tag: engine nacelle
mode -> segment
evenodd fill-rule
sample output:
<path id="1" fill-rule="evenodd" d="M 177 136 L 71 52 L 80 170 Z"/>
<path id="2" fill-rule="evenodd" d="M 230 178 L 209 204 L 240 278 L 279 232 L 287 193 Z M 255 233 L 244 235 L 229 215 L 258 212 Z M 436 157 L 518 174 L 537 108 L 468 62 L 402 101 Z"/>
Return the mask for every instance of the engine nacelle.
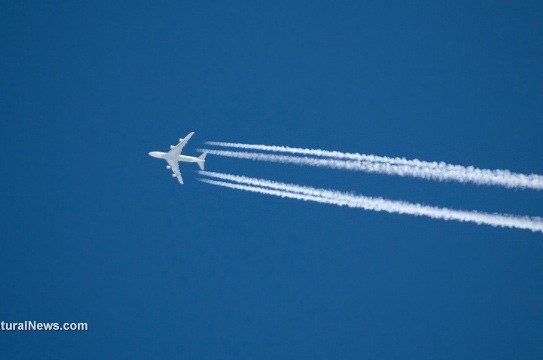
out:
<path id="1" fill-rule="evenodd" d="M 170 149 L 174 149 L 175 146 L 174 145 L 170 145 Z"/>
<path id="2" fill-rule="evenodd" d="M 169 166 L 166 166 L 166 169 L 171 169 L 171 166 L 167 165 Z"/>
<path id="3" fill-rule="evenodd" d="M 180 137 L 179 142 L 183 141 L 183 138 L 181 138 Z"/>
<path id="4" fill-rule="evenodd" d="M 176 174 L 172 174 L 172 177 L 177 177 L 177 175 Z"/>

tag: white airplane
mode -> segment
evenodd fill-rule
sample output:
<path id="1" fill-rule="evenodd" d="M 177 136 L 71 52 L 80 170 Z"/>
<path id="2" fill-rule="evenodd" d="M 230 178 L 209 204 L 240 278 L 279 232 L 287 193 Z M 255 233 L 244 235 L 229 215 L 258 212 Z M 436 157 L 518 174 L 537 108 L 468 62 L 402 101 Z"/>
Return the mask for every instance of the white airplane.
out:
<path id="1" fill-rule="evenodd" d="M 179 143 L 175 146 L 171 145 L 170 147 L 170 151 L 166 153 L 157 151 L 149 152 L 149 155 L 153 157 L 166 160 L 168 164 L 167 169 L 171 169 L 173 172 L 172 177 L 176 177 L 181 185 L 183 182 L 179 168 L 179 162 L 186 162 L 197 163 L 202 171 L 204 168 L 205 158 L 208 153 L 204 153 L 198 157 L 193 157 L 189 156 L 181 155 L 183 148 L 191 137 L 193 136 L 194 132 L 190 132 L 184 139 L 179 139 Z"/>

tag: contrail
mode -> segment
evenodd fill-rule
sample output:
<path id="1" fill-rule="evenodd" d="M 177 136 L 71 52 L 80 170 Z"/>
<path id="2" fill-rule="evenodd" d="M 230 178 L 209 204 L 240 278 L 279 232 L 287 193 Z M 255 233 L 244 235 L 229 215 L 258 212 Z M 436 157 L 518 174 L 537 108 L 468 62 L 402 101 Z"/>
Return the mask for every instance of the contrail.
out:
<path id="1" fill-rule="evenodd" d="M 378 163 L 340 160 L 334 159 L 322 159 L 310 157 L 303 157 L 284 155 L 269 154 L 223 150 L 203 149 L 197 149 L 197 151 L 206 152 L 213 155 L 251 160 L 272 162 L 292 164 L 302 166 L 326 167 L 328 168 L 349 170 L 358 171 L 384 173 L 405 176 L 405 172 L 413 172 L 412 167 L 407 166 L 393 165 Z"/>
<path id="2" fill-rule="evenodd" d="M 535 174 L 523 174 L 510 172 L 509 170 L 492 169 L 481 169 L 470 166 L 453 165 L 442 162 L 431 162 L 415 159 L 411 160 L 403 158 L 381 156 L 314 149 L 308 149 L 283 146 L 277 146 L 220 142 L 206 142 L 206 144 L 223 147 L 284 153 L 296 155 L 304 155 L 356 162 L 384 164 L 393 166 L 394 171 L 381 170 L 390 168 L 386 166 L 375 168 L 365 166 L 357 171 L 373 172 L 394 175 L 407 176 L 440 181 L 457 181 L 463 183 L 472 183 L 480 185 L 495 185 L 510 188 L 523 188 L 543 190 L 543 176 Z M 417 170 L 409 171 L 404 167 L 411 167 Z"/>
<path id="3" fill-rule="evenodd" d="M 543 189 L 543 176 L 518 174 L 512 173 L 505 170 L 491 170 L 477 169 L 469 167 L 462 170 L 452 168 L 413 166 L 380 162 L 346 160 L 331 158 L 318 158 L 312 157 L 269 154 L 251 152 L 205 149 L 198 149 L 198 151 L 206 152 L 212 155 L 260 161 L 274 162 L 304 166 L 324 167 L 338 169 L 402 176 L 441 181 L 455 181 L 463 183 L 472 183 L 482 185 L 497 185 L 509 188 L 527 188 L 539 190 Z"/>
<path id="4" fill-rule="evenodd" d="M 498 227 L 525 229 L 537 232 L 543 232 L 543 218 L 533 217 L 486 213 L 474 211 L 457 210 L 445 208 L 434 207 L 421 204 L 390 200 L 346 193 L 336 191 L 271 181 L 267 180 L 220 173 L 201 171 L 201 175 L 221 180 L 230 181 L 235 183 L 205 179 L 199 180 L 207 183 L 236 189 L 307 201 L 311 201 L 368 210 L 428 217 L 435 219 L 452 220 L 482 224 Z"/>

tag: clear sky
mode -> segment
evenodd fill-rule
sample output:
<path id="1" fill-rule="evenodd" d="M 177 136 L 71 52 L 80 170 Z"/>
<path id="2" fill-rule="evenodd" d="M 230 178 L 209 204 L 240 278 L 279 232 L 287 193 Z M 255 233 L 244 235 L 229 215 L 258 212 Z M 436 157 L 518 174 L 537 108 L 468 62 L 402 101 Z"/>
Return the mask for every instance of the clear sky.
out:
<path id="1" fill-rule="evenodd" d="M 121 358 L 240 359 L 542 359 L 543 355 L 543 235 L 531 232 L 356 210 L 223 189 L 198 182 L 195 164 L 181 164 L 186 185 L 180 186 L 161 161 L 147 156 L 148 151 L 162 151 L 192 130 L 197 132 L 183 152 L 191 156 L 208 140 L 287 145 L 403 157 L 543 174 L 543 4 L 539 1 L 450 1 L 446 2 L 366 1 L 240 1 L 58 2 L 4 1 L 0 9 L 0 99 L 2 172 L 0 200 L 0 321 L 89 322 L 88 333 L 0 332 L 1 359 Z M 537 216 L 543 216 L 543 191 L 514 190 L 220 158 L 209 155 L 206 169 L 446 207 Z"/>

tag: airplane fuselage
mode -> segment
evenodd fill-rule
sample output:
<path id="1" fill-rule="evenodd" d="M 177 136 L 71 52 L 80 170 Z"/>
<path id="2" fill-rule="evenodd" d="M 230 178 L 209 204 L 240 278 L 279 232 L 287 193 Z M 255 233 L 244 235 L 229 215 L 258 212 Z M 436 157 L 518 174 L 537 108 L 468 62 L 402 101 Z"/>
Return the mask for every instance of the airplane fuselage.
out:
<path id="1" fill-rule="evenodd" d="M 181 162 L 185 162 L 194 163 L 199 161 L 200 160 L 196 157 L 189 156 L 183 155 L 178 155 L 169 160 L 175 160 Z M 154 152 L 149 152 L 149 155 L 156 158 L 163 159 L 168 159 L 167 153 L 156 151 L 152 151 Z"/>

